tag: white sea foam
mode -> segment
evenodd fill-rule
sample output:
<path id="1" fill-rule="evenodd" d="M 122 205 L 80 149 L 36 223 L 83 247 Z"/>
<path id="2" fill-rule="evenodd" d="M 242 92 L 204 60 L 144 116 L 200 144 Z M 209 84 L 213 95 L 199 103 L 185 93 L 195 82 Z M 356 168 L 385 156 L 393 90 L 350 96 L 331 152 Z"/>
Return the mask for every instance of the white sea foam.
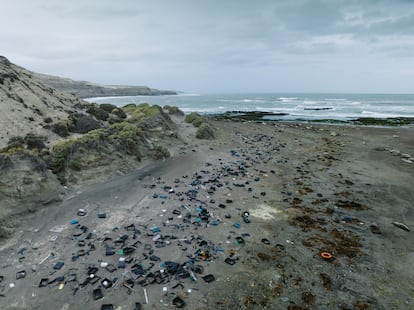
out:
<path id="1" fill-rule="evenodd" d="M 312 94 L 293 96 L 282 96 L 278 94 L 251 94 L 253 95 L 239 94 L 205 95 L 193 93 L 183 93 L 185 94 L 162 96 L 136 96 L 114 97 L 102 97 L 88 98 L 86 101 L 100 103 L 110 103 L 120 106 L 130 103 L 134 103 L 139 104 L 145 102 L 161 106 L 168 105 L 176 106 L 187 113 L 192 111 L 202 113 L 222 113 L 225 111 L 267 111 L 277 113 L 289 113 L 289 119 L 302 118 L 306 119 L 325 118 L 339 119 L 350 118 L 355 118 L 364 116 L 377 117 L 395 117 L 400 116 L 409 117 L 413 117 L 414 113 L 414 95 L 365 95 L 351 94 L 347 97 L 339 95 L 322 95 Z M 328 110 L 311 110 L 319 108 L 328 108 L 332 108 Z"/>

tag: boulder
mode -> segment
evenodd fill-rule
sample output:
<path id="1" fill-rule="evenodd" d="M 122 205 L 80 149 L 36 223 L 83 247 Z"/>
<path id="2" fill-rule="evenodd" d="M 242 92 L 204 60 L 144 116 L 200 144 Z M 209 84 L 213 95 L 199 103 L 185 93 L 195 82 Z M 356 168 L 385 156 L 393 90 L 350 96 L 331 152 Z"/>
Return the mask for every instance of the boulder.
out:
<path id="1" fill-rule="evenodd" d="M 52 130 L 55 133 L 61 137 L 67 137 L 70 135 L 66 123 L 60 122 L 58 123 L 56 123 L 49 126 L 50 125 L 45 126 L 44 128 Z"/>
<path id="2" fill-rule="evenodd" d="M 70 132 L 79 133 L 83 134 L 95 129 L 102 128 L 102 125 L 96 120 L 92 117 L 84 114 L 77 113 L 73 113 L 68 118 L 69 122 L 68 129 Z"/>
<path id="3" fill-rule="evenodd" d="M 40 150 L 45 148 L 46 147 L 44 143 L 44 141 L 47 139 L 44 137 L 38 136 L 28 133 L 24 139 L 26 145 L 28 149 L 36 149 Z"/>
<path id="4" fill-rule="evenodd" d="M 127 116 L 125 112 L 120 108 L 116 108 L 112 110 L 111 113 L 122 119 L 123 119 L 127 118 Z"/>
<path id="5" fill-rule="evenodd" d="M 96 106 L 91 106 L 85 111 L 88 113 L 94 116 L 96 119 L 104 121 L 107 121 L 109 117 L 109 113 L 103 109 L 100 108 Z"/>
<path id="6" fill-rule="evenodd" d="M 118 107 L 112 104 L 104 103 L 106 104 L 100 104 L 99 107 L 103 110 L 104 110 L 109 113 L 110 113 L 115 109 Z"/>

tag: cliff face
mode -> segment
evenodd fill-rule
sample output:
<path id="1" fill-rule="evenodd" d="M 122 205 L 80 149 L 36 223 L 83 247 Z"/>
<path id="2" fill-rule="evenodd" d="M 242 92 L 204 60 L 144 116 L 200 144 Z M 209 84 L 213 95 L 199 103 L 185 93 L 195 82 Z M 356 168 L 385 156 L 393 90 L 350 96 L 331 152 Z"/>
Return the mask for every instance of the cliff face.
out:
<path id="1" fill-rule="evenodd" d="M 173 91 L 153 89 L 146 86 L 133 86 L 111 85 L 101 85 L 92 83 L 85 81 L 75 81 L 70 79 L 41 74 L 36 73 L 35 76 L 46 84 L 62 92 L 75 95 L 80 98 L 102 97 L 109 96 L 134 96 L 141 95 L 145 96 L 168 95 L 176 95 L 177 93 Z"/>
<path id="2" fill-rule="evenodd" d="M 86 103 L 70 94 L 65 94 L 46 85 L 31 72 L 10 62 L 7 58 L 0 56 L 0 147 L 4 147 L 11 137 L 19 136 L 23 136 L 30 132 L 37 135 L 50 137 L 50 140 L 54 140 L 59 137 L 49 129 L 51 125 L 67 118 L 69 114 L 76 111 Z"/>

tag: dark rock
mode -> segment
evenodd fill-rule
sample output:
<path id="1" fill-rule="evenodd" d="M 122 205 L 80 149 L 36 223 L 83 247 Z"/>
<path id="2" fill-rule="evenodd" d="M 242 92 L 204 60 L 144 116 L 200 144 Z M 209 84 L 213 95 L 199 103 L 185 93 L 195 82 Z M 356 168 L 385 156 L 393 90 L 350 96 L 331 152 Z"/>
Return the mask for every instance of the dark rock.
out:
<path id="1" fill-rule="evenodd" d="M 125 119 L 127 116 L 125 112 L 120 108 L 116 108 L 112 110 L 111 113 L 122 119 Z"/>
<path id="2" fill-rule="evenodd" d="M 83 134 L 88 132 L 102 127 L 102 126 L 98 121 L 91 117 L 87 115 L 76 113 L 69 115 L 69 123 L 68 128 L 70 132 L 79 133 Z"/>
<path id="3" fill-rule="evenodd" d="M 111 113 L 114 109 L 118 109 L 116 108 L 118 107 L 112 104 L 104 103 L 99 105 L 100 109 L 101 109 L 109 113 Z"/>
<path id="4" fill-rule="evenodd" d="M 369 227 L 371 232 L 375 234 L 382 234 L 381 230 L 379 226 L 375 224 L 371 224 L 373 225 L 369 225 L 371 226 Z"/>
<path id="5" fill-rule="evenodd" d="M 91 106 L 85 111 L 88 113 L 94 116 L 96 119 L 104 121 L 108 120 L 109 116 L 109 113 L 106 111 L 96 106 Z"/>
<path id="6" fill-rule="evenodd" d="M 24 139 L 28 149 L 44 149 L 46 146 L 45 147 L 44 140 L 47 138 L 43 137 L 37 136 L 33 134 L 27 134 L 25 138 Z"/>
<path id="7" fill-rule="evenodd" d="M 49 125 L 44 127 L 44 128 L 49 129 L 61 137 L 67 137 L 70 135 L 66 124 L 62 122 L 58 122 L 60 123 L 52 124 L 50 127 Z"/>

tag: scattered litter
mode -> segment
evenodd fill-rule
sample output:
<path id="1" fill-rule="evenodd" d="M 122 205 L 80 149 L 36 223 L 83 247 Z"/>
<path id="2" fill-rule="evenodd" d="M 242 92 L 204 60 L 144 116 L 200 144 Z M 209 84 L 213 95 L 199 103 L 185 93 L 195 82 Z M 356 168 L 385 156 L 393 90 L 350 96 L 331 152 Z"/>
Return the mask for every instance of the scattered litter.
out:
<path id="1" fill-rule="evenodd" d="M 146 305 L 147 303 L 148 305 L 149 301 L 146 288 L 142 289 L 144 290 L 144 295 Z"/>
<path id="2" fill-rule="evenodd" d="M 230 265 L 233 265 L 237 262 L 235 260 L 229 257 L 228 256 L 225 260 L 225 264 L 226 263 Z"/>
<path id="3" fill-rule="evenodd" d="M 321 258 L 327 261 L 329 261 L 333 260 L 334 257 L 332 253 L 327 251 L 322 251 L 320 254 Z"/>
<path id="4" fill-rule="evenodd" d="M 161 231 L 162 230 L 158 227 L 155 227 L 150 229 L 152 233 L 156 233 Z"/>
<path id="5" fill-rule="evenodd" d="M 393 225 L 401 229 L 409 232 L 410 230 L 408 226 L 402 223 L 398 222 L 392 222 Z"/>
<path id="6" fill-rule="evenodd" d="M 270 241 L 268 239 L 264 238 L 260 240 L 262 241 L 261 242 L 265 244 L 266 245 L 270 245 Z"/>
<path id="7" fill-rule="evenodd" d="M 372 224 L 368 227 L 370 227 L 370 231 L 375 234 L 382 234 L 380 227 L 376 224 Z"/>
<path id="8" fill-rule="evenodd" d="M 93 298 L 94 300 L 98 300 L 104 297 L 104 296 L 101 289 L 100 288 L 96 288 L 98 289 L 93 290 Z"/>
<path id="9" fill-rule="evenodd" d="M 63 267 L 64 263 L 65 262 L 59 261 L 54 265 L 53 269 L 58 270 L 59 270 Z"/>
<path id="10" fill-rule="evenodd" d="M 21 279 L 26 277 L 26 271 L 24 270 L 20 271 L 19 270 L 16 274 L 16 279 Z"/>
<path id="11" fill-rule="evenodd" d="M 85 209 L 79 209 L 77 213 L 78 216 L 85 216 L 86 214 L 86 213 Z"/>
<path id="12" fill-rule="evenodd" d="M 39 287 L 44 287 L 48 286 L 49 282 L 49 279 L 47 278 L 42 278 L 39 284 Z"/>
<path id="13" fill-rule="evenodd" d="M 172 304 L 178 308 L 181 308 L 185 306 L 185 304 L 184 300 L 183 300 L 178 296 L 177 296 L 172 300 Z"/>
<path id="14" fill-rule="evenodd" d="M 50 254 L 48 255 L 39 262 L 39 265 L 43 264 L 50 256 Z"/>
<path id="15" fill-rule="evenodd" d="M 209 283 L 214 281 L 215 279 L 215 277 L 211 274 L 207 275 L 202 277 L 202 278 L 205 282 Z"/>
<path id="16" fill-rule="evenodd" d="M 49 228 L 49 232 L 58 233 L 60 233 L 66 229 L 68 227 L 65 225 L 55 225 L 57 226 L 53 226 L 50 230 Z"/>
<path id="17" fill-rule="evenodd" d="M 236 242 L 239 244 L 244 244 L 245 242 L 245 240 L 241 237 L 236 237 Z"/>

